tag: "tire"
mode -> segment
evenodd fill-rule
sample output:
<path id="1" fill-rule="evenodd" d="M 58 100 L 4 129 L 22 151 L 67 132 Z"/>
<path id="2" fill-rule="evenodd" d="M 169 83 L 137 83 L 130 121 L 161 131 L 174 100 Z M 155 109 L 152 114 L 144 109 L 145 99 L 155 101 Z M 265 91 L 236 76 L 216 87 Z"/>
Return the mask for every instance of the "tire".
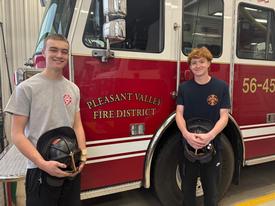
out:
<path id="1" fill-rule="evenodd" d="M 226 192 L 229 188 L 231 184 L 233 176 L 234 170 L 234 161 L 235 163 L 234 153 L 231 144 L 228 139 L 224 134 L 221 134 L 221 141 L 223 149 L 222 154 L 222 169 L 221 182 L 219 188 L 220 193 L 219 194 L 219 199 L 220 199 L 224 196 Z"/>
<path id="2" fill-rule="evenodd" d="M 180 136 L 177 132 L 169 137 L 169 139 L 163 146 L 157 155 L 154 167 L 153 180 L 153 184 L 155 192 L 158 198 L 163 206 L 182 206 L 182 194 L 180 189 L 181 181 L 179 173 L 179 162 L 182 161 L 183 149 L 181 142 Z M 234 156 L 232 148 L 230 143 L 224 135 L 222 135 L 223 153 L 222 171 L 220 189 L 219 187 L 220 194 L 220 198 L 225 194 L 231 183 L 233 175 L 234 169 Z M 200 202 L 202 198 L 203 192 L 199 181 L 197 187 L 197 196 Z"/>
<path id="3" fill-rule="evenodd" d="M 154 172 L 154 189 L 156 194 L 162 205 L 167 206 L 178 206 L 182 205 L 182 196 L 181 191 L 177 182 L 177 178 L 179 178 L 179 173 L 177 174 L 178 167 L 180 159 L 179 156 L 183 155 L 183 151 L 181 143 L 180 136 L 175 134 L 172 136 L 168 137 L 169 139 L 163 146 L 160 151 L 158 155 L 155 163 Z"/>

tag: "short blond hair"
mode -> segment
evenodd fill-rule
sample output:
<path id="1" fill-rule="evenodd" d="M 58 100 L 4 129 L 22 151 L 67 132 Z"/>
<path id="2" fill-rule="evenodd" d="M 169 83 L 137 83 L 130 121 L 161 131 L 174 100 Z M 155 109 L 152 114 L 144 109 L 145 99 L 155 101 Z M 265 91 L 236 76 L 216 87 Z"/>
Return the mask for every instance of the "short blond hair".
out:
<path id="1" fill-rule="evenodd" d="M 203 57 L 207 59 L 210 63 L 212 61 L 213 57 L 212 53 L 205 47 L 200 47 L 202 48 L 193 48 L 191 52 L 189 53 L 187 62 L 189 63 L 187 64 L 190 64 L 192 59 L 195 58 L 199 58 Z"/>

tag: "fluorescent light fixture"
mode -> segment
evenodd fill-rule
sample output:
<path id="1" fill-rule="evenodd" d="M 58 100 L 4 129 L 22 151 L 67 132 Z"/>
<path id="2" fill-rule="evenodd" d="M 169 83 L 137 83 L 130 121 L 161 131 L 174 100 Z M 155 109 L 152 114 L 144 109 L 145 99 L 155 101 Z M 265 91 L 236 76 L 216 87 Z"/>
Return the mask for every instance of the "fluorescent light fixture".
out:
<path id="1" fill-rule="evenodd" d="M 252 11 L 258 11 L 258 9 L 251 8 L 247 7 L 244 7 L 244 9 Z"/>
<path id="2" fill-rule="evenodd" d="M 267 23 L 267 20 L 265 19 L 255 19 L 257 22 L 262 23 Z"/>
<path id="3" fill-rule="evenodd" d="M 221 12 L 216 12 L 212 15 L 217 16 L 222 16 L 224 14 Z"/>

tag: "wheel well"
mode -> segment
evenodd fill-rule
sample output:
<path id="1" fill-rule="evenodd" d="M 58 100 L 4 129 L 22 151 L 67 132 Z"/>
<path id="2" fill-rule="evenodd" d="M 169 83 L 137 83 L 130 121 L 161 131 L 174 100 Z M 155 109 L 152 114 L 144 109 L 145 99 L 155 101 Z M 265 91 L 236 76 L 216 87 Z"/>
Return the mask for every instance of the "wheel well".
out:
<path id="1" fill-rule="evenodd" d="M 158 155 L 163 146 L 168 140 L 169 142 L 169 137 L 174 133 L 178 133 L 180 136 L 180 132 L 176 124 L 175 120 L 174 120 L 165 131 L 164 131 L 159 140 L 153 156 L 152 163 L 152 167 L 150 175 L 151 177 L 154 173 L 155 168 L 154 166 Z M 154 178 L 150 178 L 150 183 L 152 186 L 152 182 Z"/>
<path id="2" fill-rule="evenodd" d="M 230 142 L 232 146 L 234 152 L 235 164 L 233 179 L 233 183 L 236 184 L 240 183 L 239 182 L 240 176 L 240 170 L 243 164 L 244 156 L 244 147 L 241 134 L 237 124 L 236 123 L 233 118 L 233 117 L 230 116 L 227 126 L 224 128 L 223 132 L 226 136 Z"/>
<path id="3" fill-rule="evenodd" d="M 244 156 L 244 148 L 241 134 L 237 124 L 236 123 L 233 118 L 233 117 L 230 116 L 228 123 L 223 132 L 226 136 L 231 144 L 234 152 L 235 163 L 234 170 L 233 181 L 234 185 L 239 183 L 240 175 L 240 170 L 243 164 Z M 178 133 L 180 136 L 180 132 L 176 124 L 175 118 L 171 123 L 165 130 L 161 135 L 159 139 L 152 158 L 150 176 L 152 177 L 154 173 L 155 168 L 154 166 L 158 155 L 163 146 L 169 140 L 169 136 L 174 133 Z M 153 178 L 150 178 L 150 185 L 152 185 Z"/>

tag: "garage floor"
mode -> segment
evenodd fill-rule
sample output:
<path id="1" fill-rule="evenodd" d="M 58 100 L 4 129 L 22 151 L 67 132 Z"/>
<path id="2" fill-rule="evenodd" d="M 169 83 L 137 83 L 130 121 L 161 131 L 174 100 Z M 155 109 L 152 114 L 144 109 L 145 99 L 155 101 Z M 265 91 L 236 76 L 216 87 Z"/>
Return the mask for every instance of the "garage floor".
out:
<path id="1" fill-rule="evenodd" d="M 226 195 L 222 200 L 219 205 L 222 206 L 275 206 L 275 162 L 271 162 L 273 163 L 269 163 L 243 168 L 241 175 L 241 183 L 237 186 L 232 184 Z M 83 206 L 146 206 L 161 206 L 161 205 L 150 190 L 142 189 L 127 192 L 111 195 L 107 197 L 101 197 L 90 200 L 85 200 Z"/>

